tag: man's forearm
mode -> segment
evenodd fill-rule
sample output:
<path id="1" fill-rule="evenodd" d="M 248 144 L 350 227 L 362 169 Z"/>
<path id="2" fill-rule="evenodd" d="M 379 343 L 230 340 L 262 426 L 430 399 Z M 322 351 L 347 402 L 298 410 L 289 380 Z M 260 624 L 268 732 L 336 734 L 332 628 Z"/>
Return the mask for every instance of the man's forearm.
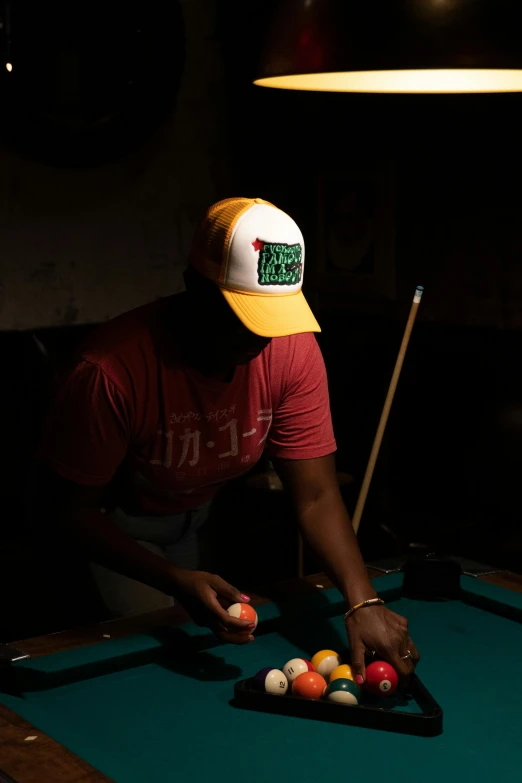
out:
<path id="1" fill-rule="evenodd" d="M 84 509 L 65 512 L 58 521 L 60 529 L 82 553 L 97 563 L 126 576 L 146 584 L 168 594 L 173 594 L 175 587 L 175 574 L 177 569 L 166 560 L 143 547 L 116 526 L 107 515 L 96 509 Z"/>
<path id="2" fill-rule="evenodd" d="M 348 604 L 352 605 L 377 596 L 367 572 L 350 519 L 340 495 L 336 492 L 326 492 L 299 513 L 301 528 L 304 536 L 324 563 L 329 575 L 346 599 Z"/>

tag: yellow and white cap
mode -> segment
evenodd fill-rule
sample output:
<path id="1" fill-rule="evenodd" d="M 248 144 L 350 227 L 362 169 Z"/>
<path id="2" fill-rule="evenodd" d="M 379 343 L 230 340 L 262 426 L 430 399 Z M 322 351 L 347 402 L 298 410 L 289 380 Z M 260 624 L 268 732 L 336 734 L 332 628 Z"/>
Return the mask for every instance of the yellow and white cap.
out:
<path id="1" fill-rule="evenodd" d="M 258 198 L 231 198 L 219 202 L 210 207 L 196 232 L 189 261 L 199 273 L 217 284 L 234 313 L 250 331 L 265 337 L 278 337 L 307 332 L 321 332 L 320 328 L 302 293 L 304 262 L 304 241 L 300 229 L 291 217 L 270 203 Z"/>

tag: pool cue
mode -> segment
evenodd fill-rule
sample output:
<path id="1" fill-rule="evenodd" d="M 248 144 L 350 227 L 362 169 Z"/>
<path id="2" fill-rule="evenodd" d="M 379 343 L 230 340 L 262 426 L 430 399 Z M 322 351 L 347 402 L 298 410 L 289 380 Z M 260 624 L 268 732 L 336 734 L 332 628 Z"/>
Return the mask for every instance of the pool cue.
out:
<path id="1" fill-rule="evenodd" d="M 358 532 L 363 511 L 383 437 L 402 367 L 411 334 L 424 289 L 421 285 L 416 289 L 401 345 L 377 430 L 353 517 L 352 524 L 356 535 Z"/>

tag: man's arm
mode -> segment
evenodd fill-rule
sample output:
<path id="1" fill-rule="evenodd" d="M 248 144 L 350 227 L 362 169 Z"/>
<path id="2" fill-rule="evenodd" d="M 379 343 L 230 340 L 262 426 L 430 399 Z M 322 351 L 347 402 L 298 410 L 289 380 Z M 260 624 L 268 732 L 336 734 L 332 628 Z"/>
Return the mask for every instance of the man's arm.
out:
<path id="1" fill-rule="evenodd" d="M 114 524 L 108 515 L 101 511 L 102 501 L 107 487 L 81 485 L 61 477 L 42 466 L 37 473 L 33 489 L 33 495 L 48 527 L 60 536 L 65 543 L 64 552 L 74 548 L 83 556 L 119 573 L 149 585 L 168 594 L 172 588 L 172 572 L 168 562 L 141 546 Z"/>
<path id="2" fill-rule="evenodd" d="M 200 571 L 192 571 L 174 566 L 167 560 L 143 547 L 113 523 L 110 516 L 101 511 L 101 500 L 107 488 L 82 485 L 72 482 L 41 466 L 36 476 L 32 494 L 49 529 L 55 531 L 65 542 L 64 552 L 73 548 L 83 556 L 112 570 L 174 596 L 180 601 L 198 624 L 209 626 L 220 637 L 224 632 L 226 641 L 243 644 L 250 640 L 249 634 L 238 634 L 238 630 L 246 631 L 250 623 L 229 616 L 220 600 L 226 605 L 246 600 L 241 592 L 216 575 Z"/>
<path id="3" fill-rule="evenodd" d="M 322 458 L 303 460 L 274 459 L 274 464 L 282 482 L 293 498 L 302 532 L 315 551 L 325 563 L 325 569 L 345 598 L 349 607 L 377 596 L 368 576 L 351 523 L 339 490 L 335 469 L 334 456 L 330 455 Z M 403 682 L 410 676 L 420 657 L 408 631 L 407 620 L 381 605 L 358 609 L 345 623 L 350 643 L 351 660 L 358 684 L 363 684 L 365 677 L 365 655 L 375 651 L 379 657 L 388 661 L 394 666 Z"/>
<path id="4" fill-rule="evenodd" d="M 285 488 L 292 496 L 297 513 L 300 526 L 304 536 L 322 560 L 328 573 L 350 606 L 377 596 L 368 576 L 350 520 L 339 489 L 333 454 L 322 458 L 303 460 L 293 460 L 273 459 L 276 470 Z"/>

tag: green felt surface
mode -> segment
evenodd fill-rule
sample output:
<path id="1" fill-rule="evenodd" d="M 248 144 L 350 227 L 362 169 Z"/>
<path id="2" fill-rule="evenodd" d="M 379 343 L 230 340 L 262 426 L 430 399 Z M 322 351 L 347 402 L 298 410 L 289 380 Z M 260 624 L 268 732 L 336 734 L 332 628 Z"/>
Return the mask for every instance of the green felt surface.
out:
<path id="1" fill-rule="evenodd" d="M 275 605 L 259 607 L 260 623 L 255 643 L 242 647 L 216 645 L 205 631 L 189 624 L 174 632 L 169 647 L 146 635 L 116 640 L 19 664 L 15 670 L 26 690 L 20 695 L 0 695 L 1 701 L 119 783 L 157 783 L 165 781 L 225 781 L 245 779 L 252 783 L 270 783 L 295 779 L 302 783 L 319 783 L 337 776 L 360 782 L 381 775 L 394 783 L 433 783 L 448 780 L 520 782 L 522 755 L 520 740 L 522 725 L 518 672 L 522 663 L 522 625 L 515 616 L 508 619 L 496 613 L 504 607 L 522 611 L 522 596 L 463 576 L 466 602 L 429 603 L 403 599 L 392 601 L 391 607 L 408 617 L 412 636 L 423 655 L 418 674 L 444 710 L 444 734 L 435 738 L 421 738 L 242 710 L 230 706 L 234 683 L 268 665 L 280 667 L 290 658 L 300 655 L 309 657 L 320 648 L 346 648 L 339 593 L 332 590 L 292 605 L 281 613 Z M 377 589 L 392 599 L 401 583 L 397 575 L 377 580 Z M 488 609 L 471 604 L 477 599 L 486 598 Z"/>

